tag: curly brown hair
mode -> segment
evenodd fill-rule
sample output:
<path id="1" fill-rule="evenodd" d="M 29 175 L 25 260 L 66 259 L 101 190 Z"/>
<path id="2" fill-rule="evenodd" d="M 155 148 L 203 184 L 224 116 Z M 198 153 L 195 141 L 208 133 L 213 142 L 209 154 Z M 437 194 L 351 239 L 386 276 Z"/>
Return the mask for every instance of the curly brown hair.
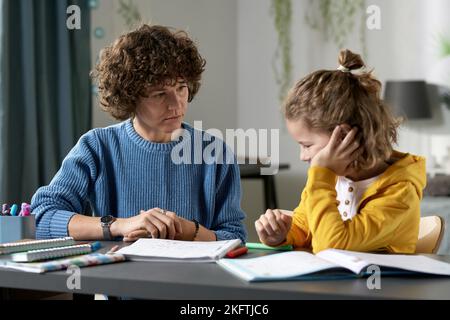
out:
<path id="1" fill-rule="evenodd" d="M 206 63 L 199 53 L 195 44 L 184 31 L 172 30 L 167 27 L 155 25 L 151 26 L 144 24 L 135 30 L 119 37 L 112 45 L 105 48 L 101 51 L 100 60 L 90 75 L 97 81 L 101 107 L 115 118 L 119 120 L 125 120 L 135 115 L 136 103 L 140 97 L 146 97 L 148 88 L 155 86 L 173 85 L 180 78 L 186 81 L 189 89 L 189 97 L 187 101 L 191 102 L 199 89 L 201 77 Z"/>
<path id="2" fill-rule="evenodd" d="M 295 121 L 301 119 L 311 128 L 318 129 L 330 134 L 336 126 L 344 123 L 359 128 L 361 145 L 363 149 L 362 155 L 358 158 L 355 164 L 357 169 L 368 169 L 376 165 L 380 160 L 384 161 L 389 159 L 393 150 L 393 144 L 397 143 L 398 135 L 397 131 L 401 121 L 393 116 L 390 109 L 380 97 L 381 82 L 372 75 L 372 71 L 365 70 L 365 64 L 359 55 L 347 50 L 341 50 L 339 57 L 339 63 L 344 70 L 320 70 L 312 73 L 297 82 L 290 91 L 283 105 L 284 114 L 286 119 Z M 350 72 L 357 69 L 363 72 Z"/>

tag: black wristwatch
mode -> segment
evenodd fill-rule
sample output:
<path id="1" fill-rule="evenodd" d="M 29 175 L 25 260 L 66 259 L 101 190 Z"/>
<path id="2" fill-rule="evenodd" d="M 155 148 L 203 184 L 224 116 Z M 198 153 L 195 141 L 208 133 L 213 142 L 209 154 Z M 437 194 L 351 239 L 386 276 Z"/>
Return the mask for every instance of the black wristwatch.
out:
<path id="1" fill-rule="evenodd" d="M 110 229 L 111 224 L 115 221 L 116 221 L 116 218 L 110 215 L 106 215 L 108 216 L 102 216 L 100 220 L 103 232 L 103 236 L 104 240 L 112 240 L 113 238 Z"/>

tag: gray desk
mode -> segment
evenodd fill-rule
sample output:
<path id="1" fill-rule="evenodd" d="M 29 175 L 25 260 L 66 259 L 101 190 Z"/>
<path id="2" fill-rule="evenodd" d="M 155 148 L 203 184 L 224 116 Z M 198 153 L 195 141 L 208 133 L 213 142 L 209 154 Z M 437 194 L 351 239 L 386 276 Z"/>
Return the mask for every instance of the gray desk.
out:
<path id="1" fill-rule="evenodd" d="M 270 299 L 404 299 L 450 299 L 450 278 L 434 277 L 421 278 L 413 277 L 381 277 L 381 290 L 368 290 L 366 284 L 366 279 L 362 279 L 331 281 L 297 281 L 254 283 L 248 283 L 234 276 L 215 264 L 161 263 L 125 262 L 111 265 L 107 265 L 85 268 L 81 268 L 81 289 L 73 291 L 67 288 L 66 283 L 69 275 L 63 271 L 46 273 L 42 275 L 4 269 L 0 268 L 0 287 L 9 288 L 91 294 L 102 293 L 114 296 L 126 296 L 147 299 L 222 299 L 226 300 L 237 299 L 259 300 Z M 432 256 L 438 259 L 450 262 L 450 256 Z M 113 242 L 104 242 L 105 247 L 103 251 L 112 246 Z M 247 256 L 259 254 L 253 253 Z"/>

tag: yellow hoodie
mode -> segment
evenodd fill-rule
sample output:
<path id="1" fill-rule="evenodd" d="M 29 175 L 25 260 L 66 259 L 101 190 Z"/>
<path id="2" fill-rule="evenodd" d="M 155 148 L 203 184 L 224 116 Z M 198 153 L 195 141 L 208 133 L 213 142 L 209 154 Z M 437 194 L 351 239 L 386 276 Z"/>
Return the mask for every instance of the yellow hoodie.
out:
<path id="1" fill-rule="evenodd" d="M 393 253 L 414 253 L 418 236 L 420 217 L 420 203 L 426 182 L 425 159 L 421 157 L 394 151 L 393 156 L 397 161 L 391 165 L 379 177 L 364 193 L 358 205 L 358 214 L 351 220 L 343 221 L 339 213 L 335 187 L 337 177 L 333 171 L 322 167 L 311 167 L 308 172 L 308 178 L 306 186 L 302 193 L 300 205 L 294 210 L 293 222 L 284 244 L 291 244 L 295 247 L 303 247 L 312 248 L 314 253 L 330 248 L 369 252 L 374 251 L 385 251 Z"/>

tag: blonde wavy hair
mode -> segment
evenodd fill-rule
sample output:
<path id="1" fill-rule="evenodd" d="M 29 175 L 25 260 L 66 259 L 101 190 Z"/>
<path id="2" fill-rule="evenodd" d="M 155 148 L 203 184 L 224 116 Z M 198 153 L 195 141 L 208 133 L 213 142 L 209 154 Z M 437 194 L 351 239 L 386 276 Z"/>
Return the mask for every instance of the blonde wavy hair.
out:
<path id="1" fill-rule="evenodd" d="M 330 134 L 337 125 L 344 124 L 358 127 L 362 153 L 355 163 L 357 169 L 368 169 L 373 167 L 380 161 L 385 161 L 389 159 L 393 151 L 393 145 L 397 143 L 398 129 L 402 119 L 395 118 L 390 109 L 380 97 L 381 87 L 381 82 L 372 75 L 372 70 L 365 70 L 365 64 L 359 55 L 347 50 L 342 50 L 339 55 L 340 70 L 320 70 L 312 73 L 297 82 L 289 92 L 283 104 L 284 115 L 287 120 L 294 121 L 301 119 L 312 129 L 320 130 Z M 352 71 L 359 69 L 358 72 Z"/>

